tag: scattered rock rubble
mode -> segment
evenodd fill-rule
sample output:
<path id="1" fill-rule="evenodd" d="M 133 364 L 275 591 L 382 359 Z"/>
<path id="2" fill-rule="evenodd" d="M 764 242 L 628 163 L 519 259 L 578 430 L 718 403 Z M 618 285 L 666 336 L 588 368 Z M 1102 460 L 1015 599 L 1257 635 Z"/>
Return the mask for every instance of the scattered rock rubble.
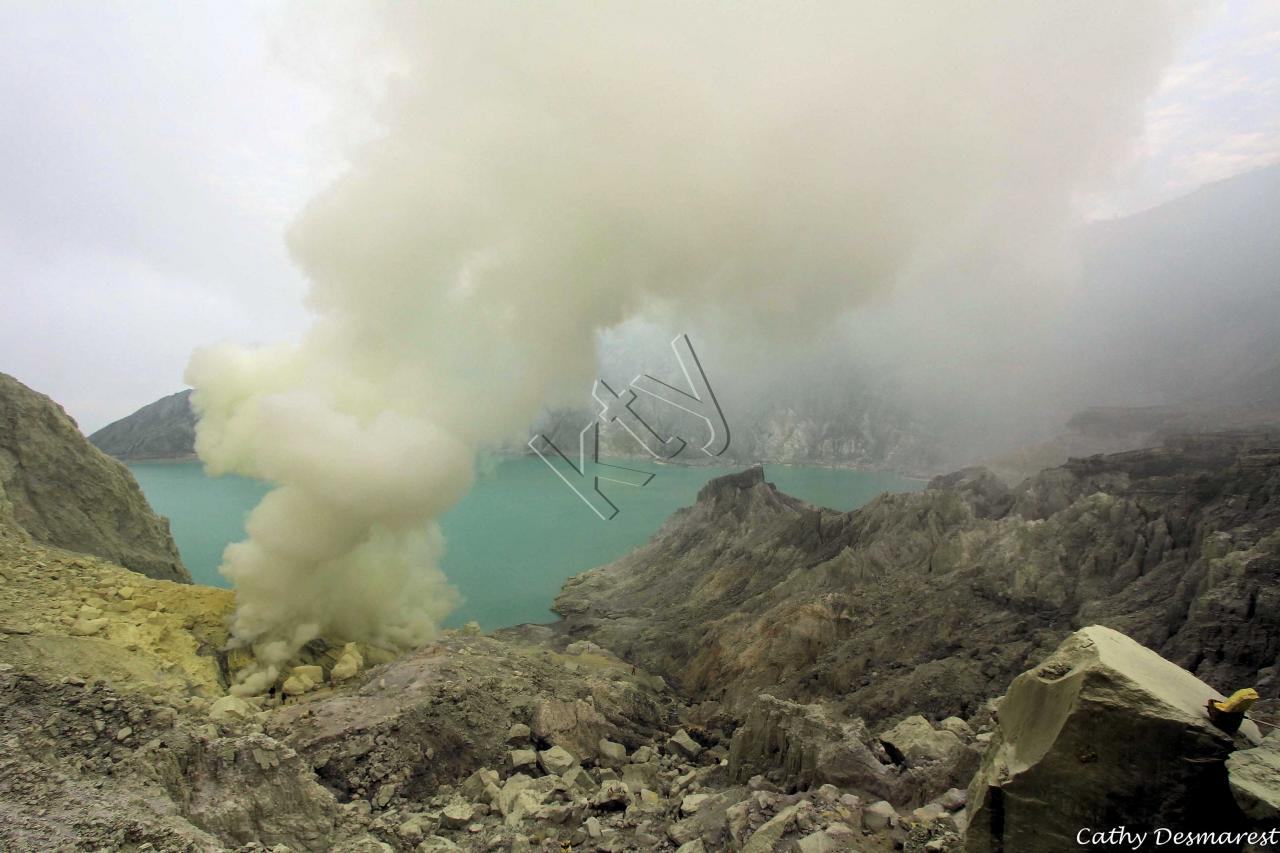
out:
<path id="1" fill-rule="evenodd" d="M 222 652 L 231 594 L 215 590 L 153 581 L 99 561 L 0 535 L 0 746 L 0 846 L 7 851 L 65 850 L 186 851 L 321 851 L 548 850 L 659 851 L 770 850 L 793 843 L 801 850 L 951 849 L 963 825 L 964 795 L 937 782 L 938 797 L 920 807 L 926 786 L 912 783 L 915 801 L 889 805 L 896 777 L 915 779 L 946 764 L 945 757 L 912 754 L 899 762 L 869 733 L 861 740 L 886 783 L 872 792 L 853 786 L 845 752 L 806 742 L 813 733 L 796 731 L 791 746 L 809 773 L 789 776 L 763 764 L 766 751 L 722 715 L 688 708 L 658 679 L 589 642 L 560 650 L 516 634 L 498 640 L 465 629 L 398 659 L 356 644 L 311 646 L 274 693 L 258 697 L 226 695 L 237 655 Z"/>
<path id="2" fill-rule="evenodd" d="M 659 677 L 599 644 L 531 626 L 486 637 L 473 625 L 402 656 L 351 642 L 310 643 L 271 692 L 254 698 L 226 694 L 247 654 L 226 648 L 230 592 L 152 580 L 97 559 L 48 548 L 0 525 L 0 850 L 44 850 L 426 853 L 433 851 L 802 851 L 1030 853 L 1078 849 L 1074 832 L 1088 821 L 1147 826 L 1161 822 L 1222 829 L 1276 826 L 1280 800 L 1276 737 L 1263 743 L 1250 722 L 1233 738 L 1210 725 L 1203 707 L 1218 691 L 1114 630 L 1094 626 L 1078 632 L 1015 680 L 1003 700 L 966 703 L 966 717 L 912 713 L 866 721 L 837 699 L 802 701 L 758 690 L 748 701 L 688 703 Z"/>

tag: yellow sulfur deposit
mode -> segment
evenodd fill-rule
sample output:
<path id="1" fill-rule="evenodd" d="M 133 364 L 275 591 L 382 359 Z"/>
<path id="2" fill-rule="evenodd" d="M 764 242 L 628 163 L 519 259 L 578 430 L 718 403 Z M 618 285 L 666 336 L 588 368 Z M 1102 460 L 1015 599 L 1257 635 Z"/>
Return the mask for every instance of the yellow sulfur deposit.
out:
<path id="1" fill-rule="evenodd" d="M 227 620 L 235 601 L 230 590 L 151 579 L 94 557 L 42 546 L 18 535 L 0 536 L 0 657 L 24 669 L 102 679 L 122 689 L 182 696 L 220 697 L 224 692 L 218 654 L 227 642 Z"/>
<path id="2" fill-rule="evenodd" d="M 1242 688 L 1234 693 L 1226 700 L 1212 703 L 1218 711 L 1226 713 L 1243 713 L 1255 702 L 1259 699 L 1259 695 L 1254 688 Z"/>

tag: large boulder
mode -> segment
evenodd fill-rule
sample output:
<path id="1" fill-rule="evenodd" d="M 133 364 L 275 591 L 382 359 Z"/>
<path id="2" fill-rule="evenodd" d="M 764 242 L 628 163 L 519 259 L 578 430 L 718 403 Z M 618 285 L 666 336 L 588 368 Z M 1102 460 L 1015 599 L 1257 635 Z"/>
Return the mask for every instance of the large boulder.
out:
<path id="1" fill-rule="evenodd" d="M 1235 738 L 1210 723 L 1205 708 L 1208 699 L 1221 699 L 1221 694 L 1191 674 L 1114 630 L 1095 625 L 1072 634 L 1045 662 L 1015 679 L 998 710 L 999 725 L 967 795 L 971 806 L 965 848 L 968 853 L 1078 851 L 1080 831 L 1126 827 L 1129 832 L 1152 832 L 1156 829 L 1229 831 L 1244 828 L 1247 822 L 1232 798 L 1224 762 L 1236 747 L 1260 740 L 1256 726 L 1247 720 Z"/>
<path id="2" fill-rule="evenodd" d="M 263 734 L 207 741 L 196 738 L 187 739 L 185 751 L 156 752 L 156 774 L 187 820 L 214 836 L 246 845 L 255 841 L 270 847 L 280 843 L 298 851 L 323 851 L 331 849 L 338 809 L 334 796 L 317 781 L 308 762 L 287 746 Z"/>
<path id="3" fill-rule="evenodd" d="M 868 744 L 874 741 L 861 719 L 837 720 L 817 705 L 802 705 L 763 694 L 751 706 L 742 726 L 734 733 L 729 753 L 729 777 L 741 783 L 760 773 L 772 782 L 789 790 L 802 790 L 828 783 L 872 792 L 886 797 L 894 784 L 887 756 L 882 761 Z"/>
<path id="4" fill-rule="evenodd" d="M 957 785 L 967 784 L 980 764 L 981 752 L 955 732 L 940 727 L 936 728 L 924 717 L 917 715 L 906 718 L 880 736 L 880 740 L 891 758 L 906 769 L 928 771 L 929 781 L 924 792 L 927 797 L 935 796 Z"/>
<path id="5" fill-rule="evenodd" d="M 905 804 L 918 805 L 950 788 L 957 774 L 957 766 L 975 766 L 969 750 L 948 734 L 959 748 L 941 760 L 921 760 L 915 763 L 895 761 L 859 717 L 838 717 L 822 706 L 797 704 L 762 693 L 750 707 L 744 721 L 733 736 L 730 747 L 728 773 L 731 780 L 744 783 L 759 774 L 788 791 L 801 791 L 829 784 Z"/>
<path id="6" fill-rule="evenodd" d="M 541 741 L 564 748 L 576 755 L 595 757 L 600 740 L 607 734 L 608 724 L 592 703 L 582 699 L 567 699 L 547 698 L 538 702 L 533 709 L 530 725 L 533 736 Z"/>

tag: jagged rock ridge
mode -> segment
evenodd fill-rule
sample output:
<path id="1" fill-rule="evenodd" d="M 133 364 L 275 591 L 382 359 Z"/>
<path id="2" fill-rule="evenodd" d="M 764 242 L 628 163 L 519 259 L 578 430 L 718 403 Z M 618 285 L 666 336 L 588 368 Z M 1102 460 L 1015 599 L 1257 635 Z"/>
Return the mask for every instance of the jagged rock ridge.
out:
<path id="1" fill-rule="evenodd" d="M 710 482 L 694 505 L 674 514 L 649 544 L 608 566 L 569 580 L 552 608 L 565 619 L 557 628 L 574 638 L 588 638 L 673 680 L 687 696 L 740 708 L 763 688 L 784 699 L 838 701 L 845 712 L 876 722 L 918 712 L 935 719 L 970 715 L 1030 663 L 1047 655 L 1072 629 L 1095 622 L 1123 631 L 1212 684 L 1276 686 L 1280 630 L 1280 446 L 1275 434 L 1220 434 L 1179 439 L 1162 448 L 1071 461 L 1010 489 L 986 471 L 974 469 L 936 480 L 921 494 L 888 494 L 848 514 L 815 507 L 776 491 L 759 469 Z"/>
<path id="2" fill-rule="evenodd" d="M 985 471 L 965 470 L 937 480 L 926 495 L 885 496 L 878 511 L 842 514 L 816 508 L 773 490 L 757 468 L 708 483 L 695 506 L 673 517 L 650 547 L 677 536 L 704 564 L 666 567 L 690 575 L 691 611 L 671 604 L 672 577 L 641 577 L 661 584 L 650 612 L 635 613 L 632 588 L 608 617 L 595 600 L 583 612 L 634 631 L 647 619 L 662 629 L 701 632 L 657 648 L 664 671 L 679 675 L 672 649 L 744 638 L 735 625 L 762 635 L 707 669 L 700 694 L 742 701 L 691 705 L 643 666 L 593 641 L 564 637 L 565 627 L 523 626 L 490 638 L 469 627 L 395 659 L 383 650 L 319 638 L 308 644 L 278 691 L 249 699 L 224 692 L 251 652 L 225 648 L 232 592 L 145 578 L 99 560 L 41 546 L 13 526 L 0 528 L 0 841 L 4 849 L 296 850 L 413 853 L 450 850 L 743 851 L 958 853 L 966 826 L 972 851 L 1005 850 L 1030 837 L 1044 853 L 1079 849 L 1068 825 L 1106 794 L 1106 818 L 1134 827 L 1211 808 L 1223 828 L 1255 828 L 1279 802 L 1271 753 L 1247 752 L 1210 728 L 1200 705 L 1253 669 L 1262 690 L 1275 685 L 1258 661 L 1274 662 L 1275 452 L 1266 437 L 1239 435 L 1189 441 L 1164 450 L 1078 461 L 1010 490 Z M 926 719 L 980 689 L 946 682 L 951 662 L 987 655 L 987 646 L 1033 630 L 1047 637 L 1041 611 L 1086 613 L 1114 583 L 1128 592 L 1153 577 L 1163 619 L 1133 623 L 1181 655 L 1189 625 L 1202 627 L 1189 660 L 1213 687 L 1101 627 L 1082 630 L 1041 666 L 1021 676 L 998 708 L 985 697 L 964 718 Z M 860 613 L 802 578 L 846 581 L 846 599 L 889 605 L 898 597 L 930 620 L 946 607 L 981 601 L 986 608 L 954 621 L 932 672 L 952 694 L 930 692 L 900 678 L 925 649 L 875 626 L 880 618 L 928 634 L 903 604 L 860 626 L 888 704 L 879 716 L 907 716 L 892 726 L 843 714 L 836 682 L 816 663 L 797 673 L 771 650 L 837 663 L 858 649 L 825 626 L 825 612 Z M 1165 572 L 1179 573 L 1187 588 L 1182 604 L 1167 592 Z M 772 568 L 780 574 L 757 582 L 737 570 Z M 1183 747 L 1193 762 L 1164 760 Z M 1081 641 L 1112 647 L 1094 655 Z"/>
<path id="3" fill-rule="evenodd" d="M 56 403 L 5 374 L 0 374 L 0 524 L 6 521 L 40 543 L 102 557 L 153 578 L 191 581 L 171 537 L 167 520 L 154 514 L 129 470 L 88 443 L 72 419 Z"/>

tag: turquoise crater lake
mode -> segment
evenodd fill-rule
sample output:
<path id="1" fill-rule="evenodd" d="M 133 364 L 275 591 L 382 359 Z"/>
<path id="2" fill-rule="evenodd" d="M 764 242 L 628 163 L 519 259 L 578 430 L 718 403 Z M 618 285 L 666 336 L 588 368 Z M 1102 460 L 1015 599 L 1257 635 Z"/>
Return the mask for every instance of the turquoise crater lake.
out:
<path id="1" fill-rule="evenodd" d="M 455 627 L 475 619 L 486 631 L 525 622 L 545 622 L 555 618 L 548 608 L 566 578 L 617 559 L 649 539 L 674 509 L 692 504 L 706 481 L 742 467 L 651 465 L 630 461 L 619 464 L 653 471 L 657 475 L 643 488 L 614 486 L 606 492 L 621 511 L 612 521 L 602 521 L 536 457 L 505 456 L 486 459 L 479 468 L 475 485 L 463 501 L 440 520 L 447 543 L 443 569 L 465 599 L 447 623 Z M 155 511 L 168 517 L 183 559 L 197 583 L 228 586 L 217 570 L 225 546 L 244 537 L 244 519 L 270 487 L 241 477 L 209 478 L 198 462 L 137 463 L 130 466 Z M 768 465 L 765 477 L 788 493 L 815 504 L 846 510 L 859 507 L 884 491 L 918 491 L 924 484 L 888 473 L 814 467 Z"/>

